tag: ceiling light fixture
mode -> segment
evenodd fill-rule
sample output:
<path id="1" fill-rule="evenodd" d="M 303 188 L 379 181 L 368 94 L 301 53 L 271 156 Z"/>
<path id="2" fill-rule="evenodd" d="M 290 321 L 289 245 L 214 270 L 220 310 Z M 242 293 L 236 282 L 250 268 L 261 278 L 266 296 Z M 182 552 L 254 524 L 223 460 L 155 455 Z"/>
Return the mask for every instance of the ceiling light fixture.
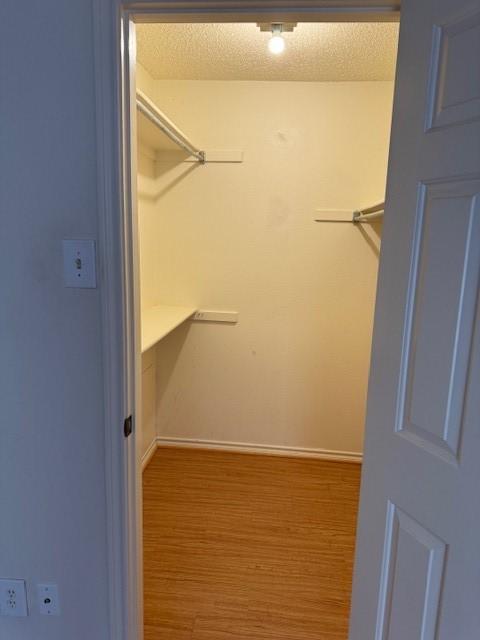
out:
<path id="1" fill-rule="evenodd" d="M 282 35 L 286 32 L 293 32 L 298 23 L 282 23 L 279 22 L 275 23 L 256 23 L 261 32 L 267 32 L 271 33 L 271 37 L 268 43 L 268 48 L 271 53 L 275 55 L 281 54 L 285 49 L 285 41 Z"/>
<path id="2" fill-rule="evenodd" d="M 268 47 L 270 52 L 276 55 L 280 54 L 284 51 L 285 47 L 285 41 L 282 35 L 283 29 L 283 24 L 272 24 L 271 28 L 272 36 L 268 43 Z"/>

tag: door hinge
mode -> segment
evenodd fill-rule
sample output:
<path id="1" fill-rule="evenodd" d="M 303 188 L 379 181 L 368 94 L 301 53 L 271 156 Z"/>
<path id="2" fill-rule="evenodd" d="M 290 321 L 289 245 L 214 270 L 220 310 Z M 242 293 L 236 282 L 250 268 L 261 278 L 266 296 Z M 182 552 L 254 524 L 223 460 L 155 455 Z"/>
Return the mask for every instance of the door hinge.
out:
<path id="1" fill-rule="evenodd" d="M 124 434 L 125 438 L 126 438 L 131 435 L 131 434 L 133 430 L 133 419 L 131 414 L 130 416 L 125 419 L 124 424 Z"/>

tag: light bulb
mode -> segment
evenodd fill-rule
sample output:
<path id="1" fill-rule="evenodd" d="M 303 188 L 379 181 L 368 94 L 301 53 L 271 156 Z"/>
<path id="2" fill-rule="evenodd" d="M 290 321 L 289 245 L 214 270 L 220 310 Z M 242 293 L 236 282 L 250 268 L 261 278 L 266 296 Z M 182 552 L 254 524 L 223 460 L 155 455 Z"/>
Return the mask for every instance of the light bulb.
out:
<path id="1" fill-rule="evenodd" d="M 270 52 L 277 55 L 283 52 L 285 48 L 285 42 L 284 38 L 280 35 L 273 35 L 268 43 L 268 47 Z"/>
<path id="2" fill-rule="evenodd" d="M 278 55 L 284 51 L 285 47 L 285 42 L 282 33 L 283 29 L 283 25 L 279 24 L 272 24 L 272 36 L 268 43 L 268 47 L 271 53 Z"/>

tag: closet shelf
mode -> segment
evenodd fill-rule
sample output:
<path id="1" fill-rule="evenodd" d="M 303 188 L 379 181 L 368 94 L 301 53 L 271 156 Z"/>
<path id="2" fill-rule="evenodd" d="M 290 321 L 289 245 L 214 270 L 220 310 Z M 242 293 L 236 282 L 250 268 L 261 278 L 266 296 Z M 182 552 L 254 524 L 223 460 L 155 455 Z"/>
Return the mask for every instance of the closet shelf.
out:
<path id="1" fill-rule="evenodd" d="M 197 309 L 193 307 L 172 306 L 158 305 L 142 311 L 141 316 L 141 347 L 142 353 L 148 350 L 186 320 L 196 313 Z"/>
<path id="2" fill-rule="evenodd" d="M 153 147 L 155 151 L 171 151 L 180 148 L 192 156 L 201 163 L 205 162 L 205 152 L 197 148 L 181 130 L 163 113 L 158 108 L 148 97 L 139 90 L 136 91 L 136 103 L 138 114 L 138 134 L 139 140 L 148 146 Z"/>

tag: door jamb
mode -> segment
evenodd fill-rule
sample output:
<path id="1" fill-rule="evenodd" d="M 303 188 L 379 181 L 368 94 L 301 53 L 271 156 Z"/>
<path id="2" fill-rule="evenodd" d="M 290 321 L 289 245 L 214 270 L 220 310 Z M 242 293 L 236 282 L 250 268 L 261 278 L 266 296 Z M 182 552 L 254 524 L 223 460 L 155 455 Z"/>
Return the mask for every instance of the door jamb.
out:
<path id="1" fill-rule="evenodd" d="M 102 310 L 102 349 L 104 373 L 105 475 L 107 523 L 107 550 L 109 605 L 109 640 L 141 640 L 143 636 L 143 575 L 141 561 L 141 471 L 139 447 L 135 445 L 140 403 L 140 328 L 135 321 L 139 311 L 136 223 L 135 169 L 135 118 L 130 118 L 135 105 L 131 90 L 134 68 L 130 63 L 133 22 L 263 22 L 268 21 L 339 22 L 343 21 L 362 22 L 398 21 L 400 5 L 376 0 L 360 0 L 356 2 L 315 0 L 218 0 L 214 1 L 144 0 L 93 0 L 93 17 L 96 105 L 98 202 L 98 237 Z M 134 414 L 134 437 L 124 440 L 123 421 L 130 414 Z"/>

